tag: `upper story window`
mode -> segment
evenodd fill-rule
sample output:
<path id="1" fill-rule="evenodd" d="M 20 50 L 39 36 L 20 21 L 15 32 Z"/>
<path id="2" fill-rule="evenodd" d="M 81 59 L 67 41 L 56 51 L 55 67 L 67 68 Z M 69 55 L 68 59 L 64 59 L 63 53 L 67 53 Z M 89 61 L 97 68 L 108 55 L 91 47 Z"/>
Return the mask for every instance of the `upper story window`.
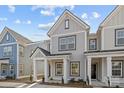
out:
<path id="1" fill-rule="evenodd" d="M 9 35 L 7 33 L 6 38 L 7 42 L 9 39 Z"/>
<path id="2" fill-rule="evenodd" d="M 19 52 L 20 56 L 24 56 L 24 47 L 23 46 L 19 46 Z"/>
<path id="3" fill-rule="evenodd" d="M 113 62 L 112 63 L 112 76 L 115 77 L 121 77 L 122 75 L 122 61 L 115 61 Z"/>
<path id="4" fill-rule="evenodd" d="M 69 36 L 65 37 L 60 37 L 59 40 L 59 50 L 63 51 L 62 50 L 64 51 L 65 50 L 75 50 L 76 48 L 76 36 Z"/>
<path id="5" fill-rule="evenodd" d="M 65 29 L 69 29 L 69 19 L 66 19 L 65 22 Z"/>
<path id="6" fill-rule="evenodd" d="M 115 37 L 116 35 L 116 45 L 124 45 L 124 28 L 122 29 L 118 29 L 114 30 L 116 31 L 115 35 L 116 33 Z"/>
<path id="7" fill-rule="evenodd" d="M 12 46 L 7 46 L 3 48 L 3 55 L 6 56 L 11 56 L 12 54 Z"/>
<path id="8" fill-rule="evenodd" d="M 89 42 L 89 50 L 96 50 L 96 39 L 90 39 Z"/>

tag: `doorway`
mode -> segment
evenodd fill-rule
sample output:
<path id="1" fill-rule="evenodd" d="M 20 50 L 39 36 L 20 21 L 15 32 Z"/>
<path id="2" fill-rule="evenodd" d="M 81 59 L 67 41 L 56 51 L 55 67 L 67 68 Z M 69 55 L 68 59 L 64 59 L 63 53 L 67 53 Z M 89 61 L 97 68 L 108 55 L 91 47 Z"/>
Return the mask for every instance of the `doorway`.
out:
<path id="1" fill-rule="evenodd" d="M 92 79 L 96 80 L 97 76 L 97 64 L 92 64 L 91 67 L 91 79 Z"/>

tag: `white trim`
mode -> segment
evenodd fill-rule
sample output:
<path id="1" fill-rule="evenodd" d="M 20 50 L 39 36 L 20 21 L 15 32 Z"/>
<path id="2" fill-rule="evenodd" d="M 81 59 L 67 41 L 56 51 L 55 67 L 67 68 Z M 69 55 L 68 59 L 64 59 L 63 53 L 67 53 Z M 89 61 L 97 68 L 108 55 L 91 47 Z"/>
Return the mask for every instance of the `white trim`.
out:
<path id="1" fill-rule="evenodd" d="M 17 44 L 17 67 L 16 72 L 17 70 L 16 76 L 17 80 L 19 76 L 19 44 Z"/>
<path id="2" fill-rule="evenodd" d="M 26 78 L 30 77 L 30 75 L 27 75 L 23 76 L 19 76 L 18 79 Z"/>
<path id="3" fill-rule="evenodd" d="M 57 25 L 59 25 L 60 22 L 61 22 L 61 20 L 63 20 L 65 15 L 67 14 L 72 17 L 71 19 L 77 23 L 82 27 L 85 29 L 89 29 L 90 28 L 89 25 L 82 21 L 83 21 L 78 19 L 78 17 L 76 15 L 73 14 L 69 11 L 68 10 L 64 11 L 64 13 L 63 14 L 61 14 L 60 18 L 55 22 L 55 24 L 53 25 L 54 27 L 51 28 L 47 34 L 49 35 L 53 33 L 53 31 L 55 31 L 54 28 L 56 28 Z M 82 26 L 82 25 L 84 25 Z M 84 27 L 83 26 L 84 26 Z"/>
<path id="4" fill-rule="evenodd" d="M 116 28 L 120 28 L 124 27 L 124 24 L 120 25 L 118 25 L 110 26 L 102 27 L 105 29 L 111 28 L 115 29 Z"/>
<path id="5" fill-rule="evenodd" d="M 15 39 L 16 42 L 17 40 L 13 35 L 10 30 L 12 29 L 8 29 L 6 26 L 1 33 L 0 37 L 1 36 L 3 37 L 1 38 L 0 39 L 0 43 L 4 37 L 5 36 L 7 32 Z"/>
<path id="6" fill-rule="evenodd" d="M 87 45 L 88 47 L 88 43 L 87 32 L 85 32 L 85 50 L 86 52 L 88 50 Z"/>
<path id="7" fill-rule="evenodd" d="M 101 50 L 104 50 L 104 27 L 102 32 L 101 30 Z"/>
<path id="8" fill-rule="evenodd" d="M 52 35 L 51 38 L 53 37 L 57 37 L 62 36 L 60 37 L 64 36 L 73 35 L 85 32 L 86 31 L 78 31 L 76 32 L 66 33 L 64 34 Z"/>
<path id="9" fill-rule="evenodd" d="M 118 63 L 117 62 L 121 63 L 121 70 L 120 68 L 121 72 L 121 75 L 117 76 L 116 76 L 112 74 L 112 77 L 117 78 L 122 77 L 122 71 L 123 73 L 122 67 L 123 69 L 122 64 L 123 61 L 116 61 L 118 62 L 114 61 L 114 62 L 112 60 L 112 63 Z M 113 66 L 113 65 L 112 64 L 112 66 Z M 113 69 L 112 70 L 113 72 Z"/>
<path id="10" fill-rule="evenodd" d="M 25 88 L 30 88 L 38 83 L 34 83 L 32 84 L 31 84 Z"/>
<path id="11" fill-rule="evenodd" d="M 12 43 L 0 44 L 0 46 L 10 45 L 17 44 L 17 42 L 12 42 Z"/>

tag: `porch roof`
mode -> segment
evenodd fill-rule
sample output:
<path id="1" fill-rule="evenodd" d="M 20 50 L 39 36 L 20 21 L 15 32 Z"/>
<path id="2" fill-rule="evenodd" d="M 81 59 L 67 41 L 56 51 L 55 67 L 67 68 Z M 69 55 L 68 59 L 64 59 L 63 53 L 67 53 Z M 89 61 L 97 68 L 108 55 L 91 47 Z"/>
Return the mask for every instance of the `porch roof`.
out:
<path id="1" fill-rule="evenodd" d="M 71 55 L 71 53 L 66 53 L 56 54 L 52 54 L 48 51 L 40 47 L 37 47 L 34 52 L 30 55 L 31 58 L 38 48 L 45 56 L 46 56 L 50 57 L 55 56 L 67 55 Z"/>
<path id="2" fill-rule="evenodd" d="M 87 56 L 97 57 L 101 57 L 114 56 L 124 56 L 124 49 L 115 49 L 117 50 L 113 49 L 115 50 L 101 50 L 91 51 L 87 51 L 83 53 Z"/>

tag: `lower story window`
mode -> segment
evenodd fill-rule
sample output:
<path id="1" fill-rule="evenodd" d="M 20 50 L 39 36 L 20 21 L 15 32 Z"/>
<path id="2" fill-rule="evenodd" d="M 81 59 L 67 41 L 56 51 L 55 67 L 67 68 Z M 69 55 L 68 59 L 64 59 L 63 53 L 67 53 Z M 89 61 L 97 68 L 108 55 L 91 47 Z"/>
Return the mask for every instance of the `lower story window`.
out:
<path id="1" fill-rule="evenodd" d="M 115 61 L 113 62 L 112 63 L 112 76 L 115 77 L 121 77 L 122 75 L 122 61 Z"/>
<path id="2" fill-rule="evenodd" d="M 56 67 L 56 75 L 62 76 L 63 74 L 63 63 L 59 63 L 59 62 L 54 65 L 56 65 L 55 69 Z"/>
<path id="3" fill-rule="evenodd" d="M 10 73 L 13 74 L 14 72 L 14 64 L 10 64 Z"/>
<path id="4" fill-rule="evenodd" d="M 79 76 L 80 74 L 80 62 L 71 62 L 71 76 Z"/>
<path id="5" fill-rule="evenodd" d="M 23 75 L 23 68 L 24 68 L 23 64 L 19 64 L 19 74 L 22 75 Z"/>

